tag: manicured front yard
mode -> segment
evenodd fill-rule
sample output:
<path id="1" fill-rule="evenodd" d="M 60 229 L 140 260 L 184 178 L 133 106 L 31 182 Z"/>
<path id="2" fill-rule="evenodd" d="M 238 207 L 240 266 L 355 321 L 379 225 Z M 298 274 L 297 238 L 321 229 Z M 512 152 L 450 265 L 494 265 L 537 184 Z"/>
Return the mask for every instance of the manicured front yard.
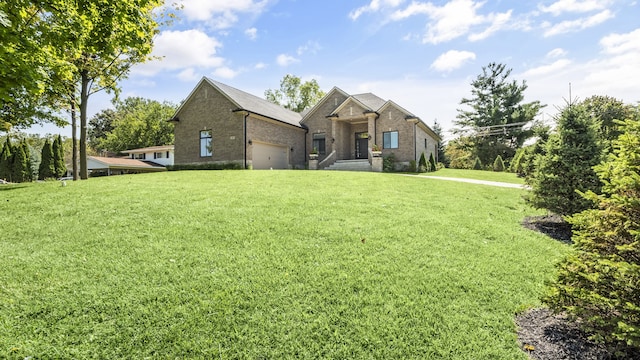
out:
<path id="1" fill-rule="evenodd" d="M 523 217 L 534 213 L 520 200 L 523 190 L 499 188 L 386 174 L 309 171 L 199 171 L 98 178 L 61 186 L 58 182 L 0 187 L 0 212 L 3 216 L 0 258 L 0 358 L 70 358 L 368 358 L 527 359 L 516 342 L 514 313 L 538 302 L 545 279 L 552 277 L 553 265 L 568 247 L 519 226 Z"/>
<path id="2" fill-rule="evenodd" d="M 524 184 L 524 179 L 518 177 L 515 173 L 503 172 L 497 172 L 482 170 L 476 170 L 454 169 L 445 168 L 434 172 L 425 173 L 424 175 L 457 178 L 465 178 L 488 181 L 501 182 L 517 184 Z"/>

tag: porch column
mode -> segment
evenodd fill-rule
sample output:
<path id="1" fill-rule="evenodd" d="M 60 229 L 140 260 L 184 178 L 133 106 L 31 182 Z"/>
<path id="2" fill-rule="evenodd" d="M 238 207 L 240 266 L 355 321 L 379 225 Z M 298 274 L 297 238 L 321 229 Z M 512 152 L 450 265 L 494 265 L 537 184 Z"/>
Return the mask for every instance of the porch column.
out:
<path id="1" fill-rule="evenodd" d="M 368 147 L 368 151 L 370 152 L 374 144 L 377 144 L 376 133 L 376 127 L 375 120 L 377 119 L 378 115 L 377 113 L 373 112 L 366 112 L 365 115 L 367 117 L 368 125 L 368 132 L 369 136 Z"/>
<path id="2" fill-rule="evenodd" d="M 331 145 L 331 150 L 329 153 L 336 151 L 336 141 L 335 143 L 336 135 L 336 121 L 338 120 L 338 116 L 330 116 L 329 118 L 331 121 L 331 138 L 329 139 L 325 139 L 325 145 L 326 147 L 326 142 L 329 141 Z"/>

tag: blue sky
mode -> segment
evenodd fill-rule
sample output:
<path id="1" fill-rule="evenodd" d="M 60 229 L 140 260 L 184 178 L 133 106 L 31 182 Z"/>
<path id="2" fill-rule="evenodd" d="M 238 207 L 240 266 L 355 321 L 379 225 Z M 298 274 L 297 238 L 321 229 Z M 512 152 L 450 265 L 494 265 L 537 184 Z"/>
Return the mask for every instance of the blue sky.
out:
<path id="1" fill-rule="evenodd" d="M 640 4 L 634 0 L 587 0 L 487 1 L 461 0 L 440 1 L 398 0 L 305 1 L 301 0 L 177 0 L 184 7 L 178 13 L 179 19 L 161 31 L 155 40 L 154 54 L 163 59 L 135 66 L 127 80 L 121 82 L 123 96 L 136 96 L 178 103 L 186 97 L 203 75 L 259 96 L 267 89 L 277 89 L 284 74 L 294 74 L 306 80 L 315 78 L 325 92 L 336 86 L 351 94 L 371 92 L 385 99 L 390 99 L 417 115 L 431 126 L 436 119 L 446 131 L 452 129 L 461 98 L 470 96 L 470 82 L 491 62 L 503 63 L 513 70 L 511 79 L 527 81 L 526 101 L 538 100 L 547 105 L 541 116 L 549 121 L 569 96 L 569 82 L 574 98 L 582 99 L 594 95 L 609 95 L 630 103 L 640 102 Z M 90 115 L 110 106 L 110 95 L 96 94 L 89 101 Z M 70 127 L 61 129 L 45 126 L 30 131 L 71 134 Z"/>

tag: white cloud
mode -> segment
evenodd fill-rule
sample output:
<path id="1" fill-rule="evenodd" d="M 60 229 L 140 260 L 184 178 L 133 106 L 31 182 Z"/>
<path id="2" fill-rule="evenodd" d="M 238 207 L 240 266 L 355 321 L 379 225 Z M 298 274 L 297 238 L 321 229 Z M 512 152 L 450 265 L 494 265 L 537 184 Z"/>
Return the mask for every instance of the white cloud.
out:
<path id="1" fill-rule="evenodd" d="M 539 9 L 543 12 L 550 13 L 555 16 L 561 15 L 562 13 L 571 12 L 575 13 L 578 12 L 588 12 L 602 10 L 607 8 L 611 1 L 601 0 L 560 0 L 548 6 L 539 5 Z"/>
<path id="2" fill-rule="evenodd" d="M 209 36 L 202 31 L 193 29 L 194 30 L 176 31 L 163 31 L 154 41 L 154 48 L 151 56 L 161 57 L 160 59 L 141 64 L 135 68 L 135 73 L 146 76 L 152 76 L 162 71 L 168 71 L 192 68 L 206 69 L 222 66 L 224 59 L 216 56 L 216 49 L 223 45 L 214 38 Z"/>
<path id="3" fill-rule="evenodd" d="M 298 47 L 297 51 L 297 55 L 300 56 L 307 53 L 316 54 L 319 50 L 323 49 L 322 48 L 318 42 L 314 41 L 309 41 L 304 45 Z"/>
<path id="4" fill-rule="evenodd" d="M 254 66 L 254 69 L 258 69 L 257 70 L 266 68 L 267 66 L 268 65 L 262 62 L 260 62 L 258 63 Z"/>
<path id="5" fill-rule="evenodd" d="M 502 13 L 491 13 L 487 15 L 482 15 L 477 13 L 479 9 L 483 6 L 485 2 L 478 2 L 471 0 L 452 0 L 441 6 L 437 6 L 430 2 L 413 2 L 403 10 L 398 10 L 391 14 L 390 20 L 395 21 L 399 21 L 415 15 L 427 15 L 431 21 L 427 24 L 427 30 L 423 37 L 422 42 L 425 43 L 437 44 L 451 40 L 467 34 L 475 27 L 488 24 L 487 28 L 479 32 L 470 35 L 468 40 L 475 41 L 483 39 L 508 26 L 511 16 L 512 10 Z"/>
<path id="6" fill-rule="evenodd" d="M 191 21 L 205 21 L 214 28 L 219 29 L 227 28 L 233 26 L 238 20 L 238 13 L 251 13 L 258 14 L 263 12 L 269 0 L 256 1 L 252 0 L 181 0 L 177 3 L 183 6 L 182 11 L 187 19 Z"/>
<path id="7" fill-rule="evenodd" d="M 603 52 L 610 54 L 619 54 L 629 52 L 635 52 L 640 53 L 640 28 L 626 34 L 616 34 L 616 33 L 606 36 L 600 40 L 600 44 L 603 48 Z"/>
<path id="8" fill-rule="evenodd" d="M 299 59 L 295 58 L 294 57 L 287 54 L 281 54 L 277 56 L 276 60 L 277 64 L 283 67 L 286 67 L 294 63 L 299 62 Z"/>
<path id="9" fill-rule="evenodd" d="M 238 71 L 235 71 L 228 67 L 224 66 L 223 67 L 217 68 L 213 73 L 213 75 L 219 78 L 230 79 L 231 79 L 238 75 Z"/>
<path id="10" fill-rule="evenodd" d="M 193 68 L 187 68 L 182 71 L 177 75 L 178 79 L 179 79 L 184 82 L 193 82 L 197 80 L 202 76 L 198 75 Z"/>
<path id="11" fill-rule="evenodd" d="M 249 39 L 254 40 L 257 38 L 257 30 L 255 27 L 251 27 L 253 28 L 246 29 L 244 33 Z"/>
<path id="12" fill-rule="evenodd" d="M 521 75 L 525 78 L 551 74 L 556 74 L 563 69 L 567 68 L 572 62 L 567 59 L 560 59 L 548 65 L 543 65 L 538 67 L 527 70 Z"/>
<path id="13" fill-rule="evenodd" d="M 466 63 L 476 58 L 476 54 L 472 52 L 466 51 L 451 50 L 441 55 L 429 66 L 437 71 L 444 72 L 449 72 L 453 70 L 457 69 L 461 67 Z"/>
<path id="14" fill-rule="evenodd" d="M 563 57 L 567 55 L 567 51 L 561 48 L 555 48 L 546 54 L 546 57 L 549 58 L 556 58 Z"/>
<path id="15" fill-rule="evenodd" d="M 404 0 L 372 0 L 369 4 L 358 8 L 352 11 L 349 16 L 352 20 L 356 20 L 365 13 L 370 12 L 376 12 L 380 10 L 385 7 L 395 8 L 401 4 Z"/>
<path id="16" fill-rule="evenodd" d="M 614 17 L 614 14 L 609 10 L 604 10 L 589 17 L 579 18 L 581 19 L 563 21 L 555 25 L 551 26 L 547 24 L 548 29 L 545 30 L 544 35 L 546 37 L 548 37 L 564 33 L 580 31 L 581 30 L 598 25 Z"/>

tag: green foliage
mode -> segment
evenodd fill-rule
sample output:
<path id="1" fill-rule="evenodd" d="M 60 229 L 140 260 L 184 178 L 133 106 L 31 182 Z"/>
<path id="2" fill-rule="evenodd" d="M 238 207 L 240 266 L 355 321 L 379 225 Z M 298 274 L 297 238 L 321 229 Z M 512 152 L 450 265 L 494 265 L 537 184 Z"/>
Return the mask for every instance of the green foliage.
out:
<path id="1" fill-rule="evenodd" d="M 25 147 L 22 143 L 14 148 L 12 164 L 10 177 L 10 181 L 19 183 L 24 182 L 28 182 L 32 180 L 32 178 L 29 160 Z"/>
<path id="2" fill-rule="evenodd" d="M 55 164 L 54 153 L 51 144 L 47 138 L 42 149 L 41 156 L 41 160 L 38 173 L 38 179 L 43 180 L 56 177 Z"/>
<path id="3" fill-rule="evenodd" d="M 624 347 L 640 348 L 640 145 L 640 119 L 627 120 L 622 128 L 623 132 L 614 144 L 614 151 L 605 162 L 595 168 L 603 184 L 601 196 L 589 191 L 583 196 L 598 204 L 598 208 L 586 210 L 569 218 L 574 228 L 574 250 L 558 266 L 558 278 L 551 284 L 549 294 L 544 300 L 557 312 L 563 312 L 581 320 L 582 324 L 595 340 L 607 342 L 619 351 Z"/>
<path id="4" fill-rule="evenodd" d="M 214 163 L 192 164 L 184 164 L 172 165 L 166 166 L 168 171 L 198 170 L 242 170 L 242 165 L 238 163 L 234 162 L 227 162 L 225 163 Z"/>
<path id="5" fill-rule="evenodd" d="M 411 160 L 409 163 L 409 167 L 408 171 L 413 173 L 417 172 L 416 160 Z"/>
<path id="6" fill-rule="evenodd" d="M 302 79 L 294 75 L 288 74 L 283 77 L 280 83 L 280 90 L 275 90 L 269 89 L 265 91 L 265 96 L 268 101 L 282 106 L 288 109 L 299 113 L 316 104 L 325 94 L 320 88 L 315 79 L 302 83 Z"/>
<path id="7" fill-rule="evenodd" d="M 482 73 L 472 83 L 472 98 L 462 98 L 460 104 L 470 107 L 470 111 L 459 109 L 455 124 L 459 127 L 454 129 L 454 133 L 464 133 L 470 130 L 484 129 L 471 139 L 473 152 L 485 164 L 490 164 L 499 154 L 509 161 L 514 155 L 516 150 L 521 147 L 525 141 L 533 135 L 533 130 L 524 127 L 527 123 L 532 122 L 543 106 L 537 101 L 523 104 L 524 92 L 527 88 L 526 82 L 508 81 L 512 70 L 507 68 L 504 64 L 491 63 L 487 66 L 482 68 Z"/>
<path id="8" fill-rule="evenodd" d="M 88 122 L 87 138 L 88 145 L 97 152 L 107 150 L 100 146 L 100 143 L 105 140 L 110 132 L 113 131 L 115 122 L 117 117 L 115 109 L 104 109 L 103 110 L 94 115 Z"/>
<path id="9" fill-rule="evenodd" d="M 449 167 L 459 169 L 471 169 L 475 158 L 473 154 L 473 143 L 471 138 L 463 136 L 449 141 L 445 149 L 446 158 L 449 160 Z"/>
<path id="10" fill-rule="evenodd" d="M 474 170 L 484 170 L 483 165 L 479 157 L 476 157 L 474 162 L 473 169 Z"/>
<path id="11" fill-rule="evenodd" d="M 493 171 L 500 172 L 504 171 L 505 169 L 505 165 L 503 160 L 501 156 L 499 154 L 494 161 L 493 164 Z"/>
<path id="12" fill-rule="evenodd" d="M 425 156 L 425 154 L 426 153 L 422 152 L 418 163 L 418 172 L 425 172 L 429 171 L 429 170 Z"/>
<path id="13" fill-rule="evenodd" d="M 3 179 L 7 181 L 11 181 L 10 179 L 12 174 L 13 160 L 13 148 L 9 139 L 9 137 L 7 137 L 0 152 L 0 179 Z"/>
<path id="14" fill-rule="evenodd" d="M 439 141 L 437 145 L 437 155 L 438 161 L 443 163 L 447 166 L 449 164 L 449 160 L 445 152 L 445 146 L 443 142 Z M 444 134 L 441 126 L 436 119 L 435 121 L 434 119 L 434 124 L 432 128 L 432 129 L 436 135 L 437 134 L 441 139 L 444 139 Z"/>
<path id="15" fill-rule="evenodd" d="M 429 161 L 430 171 L 434 171 L 438 170 L 436 164 L 433 154 L 434 153 L 430 153 Z"/>
<path id="16" fill-rule="evenodd" d="M 590 191 L 598 193 L 600 188 L 600 182 L 592 166 L 599 164 L 601 157 L 601 150 L 599 146 L 594 124 L 589 118 L 583 108 L 578 106 L 567 106 L 562 112 L 559 119 L 557 133 L 552 135 L 545 145 L 545 154 L 537 157 L 535 174 L 527 181 L 531 186 L 531 192 L 526 198 L 531 205 L 537 208 L 542 208 L 563 216 L 573 214 L 588 209 L 593 205 L 590 200 L 584 198 L 578 193 Z"/>
<path id="17" fill-rule="evenodd" d="M 611 143 L 617 138 L 620 133 L 617 122 L 632 117 L 634 112 L 633 106 L 625 104 L 623 102 L 612 97 L 596 95 L 588 98 L 577 104 L 585 109 L 587 114 L 597 125 L 597 133 L 602 145 L 603 149 L 608 152 L 612 150 Z"/>
<path id="18" fill-rule="evenodd" d="M 117 153 L 126 150 L 155 146 L 174 144 L 173 124 L 167 121 L 174 113 L 177 107 L 173 104 L 166 102 L 161 103 L 157 101 L 136 97 L 130 97 L 115 103 L 115 110 L 112 115 L 98 114 L 99 118 L 93 122 L 102 127 L 95 130 L 94 135 L 102 134 L 103 138 L 97 137 L 93 139 L 97 151 L 105 150 Z M 111 130 L 103 132 L 110 128 Z"/>
<path id="19" fill-rule="evenodd" d="M 395 156 L 392 152 L 390 154 L 383 158 L 383 172 L 394 172 L 395 170 Z"/>
<path id="20" fill-rule="evenodd" d="M 55 139 L 52 147 L 53 153 L 53 159 L 55 171 L 55 177 L 57 178 L 62 177 L 66 174 L 67 170 L 65 162 L 65 158 L 64 149 L 61 136 L 59 134 Z"/>

